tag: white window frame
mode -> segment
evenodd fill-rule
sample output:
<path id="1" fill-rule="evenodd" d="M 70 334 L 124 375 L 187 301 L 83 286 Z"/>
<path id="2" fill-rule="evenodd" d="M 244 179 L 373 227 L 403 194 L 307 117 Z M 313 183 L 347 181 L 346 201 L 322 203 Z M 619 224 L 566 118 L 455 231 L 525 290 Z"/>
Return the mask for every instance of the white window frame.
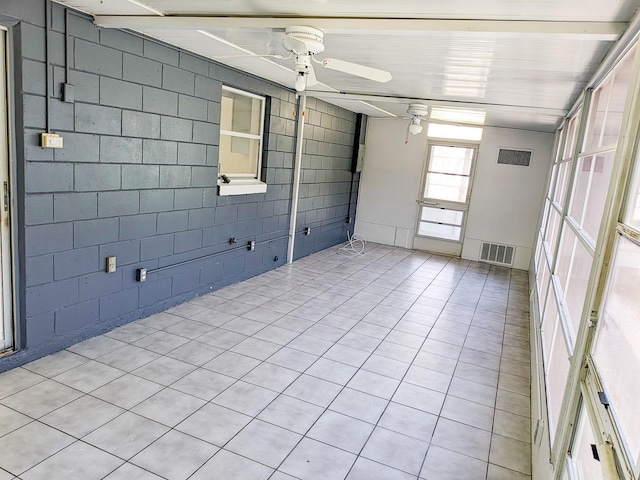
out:
<path id="1" fill-rule="evenodd" d="M 220 139 L 224 136 L 243 138 L 247 138 L 259 141 L 258 156 L 256 164 L 256 172 L 253 174 L 235 174 L 218 172 L 218 179 L 219 195 L 237 195 L 259 193 L 265 193 L 267 189 L 267 183 L 260 181 L 262 165 L 262 155 L 264 144 L 264 130 L 266 103 L 266 97 L 228 86 L 223 85 L 221 90 L 260 100 L 261 104 L 259 135 L 237 132 L 229 130 L 220 129 Z M 226 176 L 231 182 L 223 181 L 222 175 Z"/>

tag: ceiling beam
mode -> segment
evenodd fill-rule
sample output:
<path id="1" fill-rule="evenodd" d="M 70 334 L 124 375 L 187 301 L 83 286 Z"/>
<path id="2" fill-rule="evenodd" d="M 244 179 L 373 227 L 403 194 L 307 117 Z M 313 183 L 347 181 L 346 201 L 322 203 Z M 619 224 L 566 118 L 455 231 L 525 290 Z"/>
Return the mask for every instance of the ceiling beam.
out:
<path id="1" fill-rule="evenodd" d="M 318 91 L 309 88 L 306 93 L 310 96 L 326 100 L 337 99 L 382 103 L 398 103 L 402 104 L 426 102 L 430 105 L 483 109 L 488 107 L 500 109 L 519 109 L 529 110 L 537 114 L 553 116 L 561 118 L 565 117 L 568 113 L 568 109 L 542 107 L 533 105 L 516 105 L 477 101 L 449 100 L 430 98 L 405 97 L 392 95 L 386 95 L 364 94 L 345 92 Z"/>
<path id="2" fill-rule="evenodd" d="M 544 21 L 492 20 L 410 18 L 404 19 L 372 18 L 300 17 L 218 16 L 159 16 L 95 15 L 94 20 L 96 25 L 106 28 L 128 28 L 140 30 L 150 29 L 203 30 L 210 28 L 283 28 L 296 25 L 311 25 L 329 32 L 367 30 L 382 34 L 391 34 L 401 32 L 434 32 L 445 31 L 487 33 L 504 33 L 586 36 L 595 39 L 609 41 L 615 41 L 623 34 L 629 24 L 622 22 L 578 22 Z"/>

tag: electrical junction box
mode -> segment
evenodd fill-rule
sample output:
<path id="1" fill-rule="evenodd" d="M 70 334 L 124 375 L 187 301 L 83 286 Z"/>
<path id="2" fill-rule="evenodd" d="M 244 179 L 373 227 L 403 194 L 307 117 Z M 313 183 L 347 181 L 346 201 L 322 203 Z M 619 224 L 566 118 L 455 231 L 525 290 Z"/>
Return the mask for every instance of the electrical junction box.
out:
<path id="1" fill-rule="evenodd" d="M 63 148 L 63 137 L 57 134 L 49 133 L 41 133 L 41 148 Z"/>
<path id="2" fill-rule="evenodd" d="M 365 145 L 361 144 L 358 149 L 358 153 L 356 159 L 355 172 L 362 172 L 364 164 L 365 150 Z"/>

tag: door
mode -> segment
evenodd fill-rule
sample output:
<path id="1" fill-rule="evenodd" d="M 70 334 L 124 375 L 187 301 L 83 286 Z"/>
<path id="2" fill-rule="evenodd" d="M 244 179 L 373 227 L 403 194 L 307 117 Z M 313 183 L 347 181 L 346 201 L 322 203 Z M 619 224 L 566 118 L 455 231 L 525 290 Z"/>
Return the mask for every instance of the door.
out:
<path id="1" fill-rule="evenodd" d="M 11 278 L 11 254 L 9 206 L 9 145 L 7 67 L 7 31 L 0 29 L 0 283 L 2 294 L 0 301 L 0 353 L 13 349 L 14 343 L 14 330 L 12 306 L 13 300 Z"/>
<path id="2" fill-rule="evenodd" d="M 427 159 L 419 200 L 418 215 L 414 248 L 460 257 L 469 202 L 471 193 L 473 174 L 477 153 L 477 146 L 445 143 L 429 143 Z"/>

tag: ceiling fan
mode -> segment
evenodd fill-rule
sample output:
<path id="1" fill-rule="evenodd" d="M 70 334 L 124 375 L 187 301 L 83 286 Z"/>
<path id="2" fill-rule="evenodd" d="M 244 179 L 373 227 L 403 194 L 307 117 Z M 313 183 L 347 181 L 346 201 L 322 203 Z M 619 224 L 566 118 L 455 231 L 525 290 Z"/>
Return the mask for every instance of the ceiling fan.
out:
<path id="1" fill-rule="evenodd" d="M 389 82 L 392 78 L 390 72 L 362 65 L 331 58 L 327 58 L 320 60 L 316 59 L 315 55 L 323 52 L 325 48 L 323 41 L 324 31 L 315 28 L 306 26 L 292 26 L 286 28 L 283 43 L 284 48 L 290 52 L 295 60 L 294 69 L 296 73 L 295 88 L 298 93 L 304 91 L 306 87 L 316 85 L 317 81 L 312 62 L 319 64 L 325 68 L 338 71 L 382 83 Z"/>

